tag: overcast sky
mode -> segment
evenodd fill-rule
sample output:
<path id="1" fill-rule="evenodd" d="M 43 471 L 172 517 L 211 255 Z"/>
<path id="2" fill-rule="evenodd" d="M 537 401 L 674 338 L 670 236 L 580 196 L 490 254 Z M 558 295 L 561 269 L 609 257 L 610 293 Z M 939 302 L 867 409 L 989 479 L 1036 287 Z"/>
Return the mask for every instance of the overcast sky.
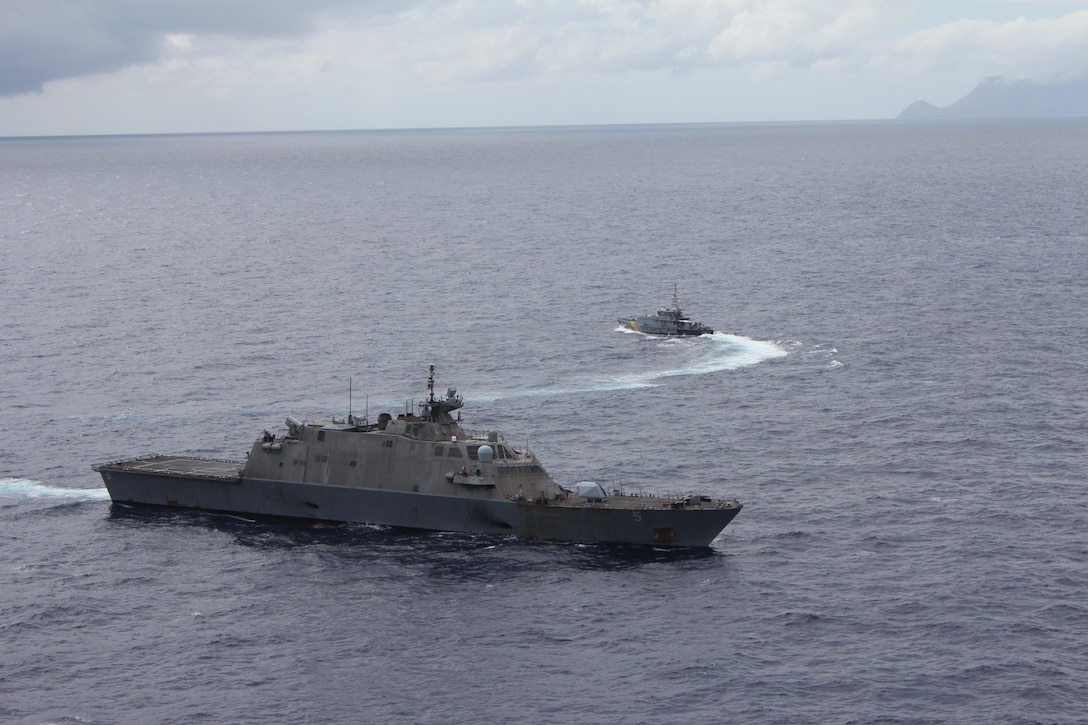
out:
<path id="1" fill-rule="evenodd" d="M 1045 82 L 1088 80 L 1088 1 L 936 0 L 67 0 L 0 0 L 0 136 L 583 124 L 829 120 L 892 118 L 916 99 L 944 106 L 969 93 L 984 77 L 999 75 Z"/>

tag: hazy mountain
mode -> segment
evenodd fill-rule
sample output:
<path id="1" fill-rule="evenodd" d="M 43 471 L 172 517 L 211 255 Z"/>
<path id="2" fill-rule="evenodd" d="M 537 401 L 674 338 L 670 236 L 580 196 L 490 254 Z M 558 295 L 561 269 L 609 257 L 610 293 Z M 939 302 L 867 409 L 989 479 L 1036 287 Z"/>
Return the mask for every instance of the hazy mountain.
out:
<path id="1" fill-rule="evenodd" d="M 916 101 L 899 114 L 898 119 L 957 118 L 1014 118 L 1088 116 L 1088 81 L 1053 85 L 1043 85 L 1024 80 L 1011 79 L 998 76 L 984 79 L 971 93 L 950 105 L 942 108 L 924 101 Z"/>

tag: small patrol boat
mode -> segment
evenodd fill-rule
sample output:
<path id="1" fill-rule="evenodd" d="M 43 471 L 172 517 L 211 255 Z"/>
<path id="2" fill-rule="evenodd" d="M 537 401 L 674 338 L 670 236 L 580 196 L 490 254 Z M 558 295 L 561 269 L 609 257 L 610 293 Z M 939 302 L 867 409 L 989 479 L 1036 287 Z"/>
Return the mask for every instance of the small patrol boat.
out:
<path id="1" fill-rule="evenodd" d="M 266 431 L 254 442 L 245 461 L 217 460 L 156 454 L 94 465 L 115 504 L 224 513 L 258 519 L 371 524 L 410 529 L 508 535 L 531 539 L 673 547 L 707 547 L 743 507 L 738 501 L 691 495 L 673 497 L 608 491 L 597 482 L 583 481 L 564 488 L 555 482 L 532 452 L 516 450 L 499 431 L 468 431 L 450 414 L 463 407 L 463 399 L 451 388 L 443 398 L 434 394 L 434 365 L 430 366 L 427 399 L 397 416 L 382 412 L 375 423 L 349 415 L 344 421 L 304 423 L 290 416 L 279 436 Z"/>
<path id="2" fill-rule="evenodd" d="M 618 318 L 618 322 L 623 326 L 634 331 L 652 335 L 667 336 L 696 336 L 706 334 L 712 334 L 715 330 L 705 325 L 693 321 L 681 311 L 677 288 L 674 284 L 674 293 L 671 307 L 659 309 L 655 315 L 647 315 L 635 318 Z"/>

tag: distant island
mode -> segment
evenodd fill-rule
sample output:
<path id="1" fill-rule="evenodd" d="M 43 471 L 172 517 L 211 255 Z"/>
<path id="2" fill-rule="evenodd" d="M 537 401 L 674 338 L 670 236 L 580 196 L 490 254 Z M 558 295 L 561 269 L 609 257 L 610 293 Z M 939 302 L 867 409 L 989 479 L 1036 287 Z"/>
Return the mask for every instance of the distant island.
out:
<path id="1" fill-rule="evenodd" d="M 969 94 L 943 109 L 925 101 L 917 101 L 898 114 L 897 119 L 1038 118 L 1088 116 L 1088 81 L 1053 85 L 1043 85 L 1028 81 L 996 76 L 985 79 Z"/>

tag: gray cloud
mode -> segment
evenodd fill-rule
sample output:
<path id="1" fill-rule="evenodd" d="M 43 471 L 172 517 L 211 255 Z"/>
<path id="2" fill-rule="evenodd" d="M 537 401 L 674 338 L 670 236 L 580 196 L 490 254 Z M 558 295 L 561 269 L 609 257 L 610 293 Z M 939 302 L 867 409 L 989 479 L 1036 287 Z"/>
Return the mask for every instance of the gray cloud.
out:
<path id="1" fill-rule="evenodd" d="M 406 4 L 385 0 L 363 2 L 348 0 L 4 0 L 0 7 L 0 97 L 41 92 L 46 82 L 110 71 L 155 60 L 161 52 L 163 36 L 172 33 L 215 34 L 251 38 L 296 37 L 310 33 L 329 11 L 351 9 L 377 14 L 404 9 Z"/>

